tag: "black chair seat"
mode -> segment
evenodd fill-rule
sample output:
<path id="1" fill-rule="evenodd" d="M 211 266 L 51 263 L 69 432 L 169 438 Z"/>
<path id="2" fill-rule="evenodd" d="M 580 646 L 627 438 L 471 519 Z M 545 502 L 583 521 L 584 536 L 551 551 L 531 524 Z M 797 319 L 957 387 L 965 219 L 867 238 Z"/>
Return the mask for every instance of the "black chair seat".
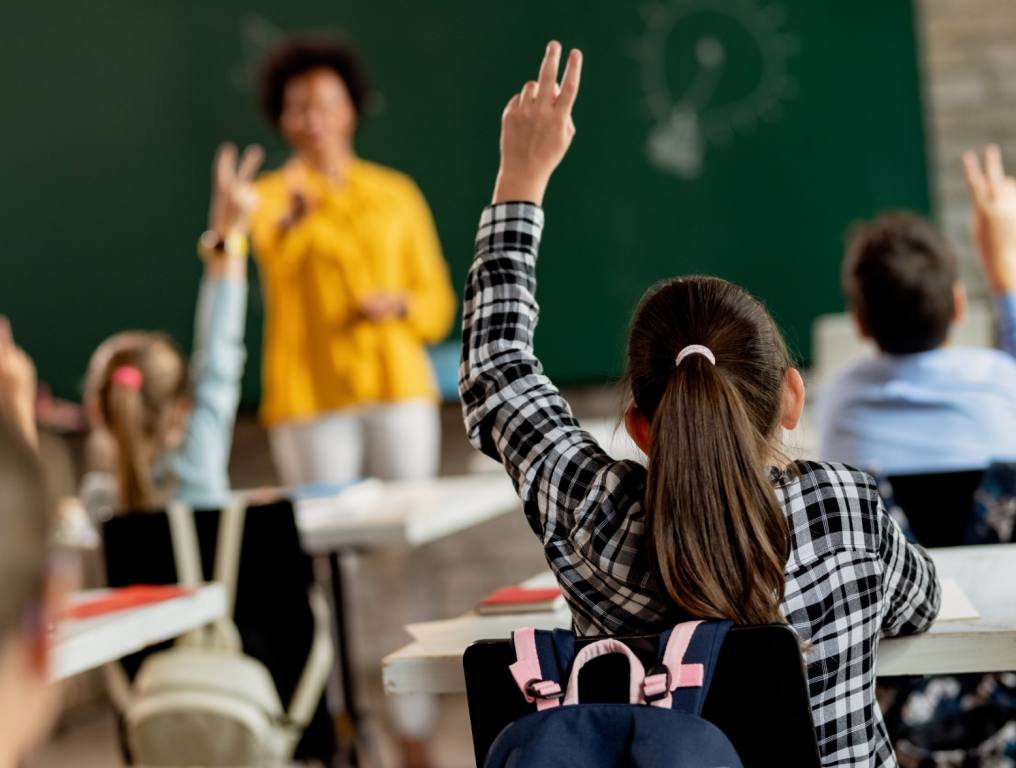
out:
<path id="1" fill-rule="evenodd" d="M 886 478 L 892 490 L 892 499 L 906 515 L 911 531 L 918 542 L 926 547 L 940 547 L 957 546 L 969 543 L 967 533 L 973 512 L 975 495 L 986 473 L 983 469 L 965 471 L 904 475 L 893 475 Z"/>

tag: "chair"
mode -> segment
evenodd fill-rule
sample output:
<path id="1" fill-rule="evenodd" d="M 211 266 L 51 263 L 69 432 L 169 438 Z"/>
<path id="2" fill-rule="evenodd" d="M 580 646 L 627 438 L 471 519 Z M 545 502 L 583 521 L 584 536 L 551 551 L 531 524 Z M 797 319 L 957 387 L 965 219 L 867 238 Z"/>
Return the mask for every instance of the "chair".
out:
<path id="1" fill-rule="evenodd" d="M 319 679 L 322 692 L 330 670 L 330 661 L 324 668 L 317 660 L 331 655 L 320 653 L 322 641 L 330 652 L 329 618 L 327 607 L 314 582 L 311 560 L 302 549 L 292 505 L 288 500 L 247 508 L 242 539 L 233 618 L 241 638 L 244 652 L 262 662 L 270 671 L 284 706 L 290 701 L 305 671 Z M 136 583 L 169 584 L 178 582 L 168 515 L 164 511 L 121 514 L 103 523 L 104 556 L 108 583 L 112 588 Z M 323 694 L 296 750 L 297 759 L 317 758 L 330 765 L 336 749 L 334 727 Z M 212 578 L 220 518 L 219 510 L 195 510 L 194 517 L 204 578 Z M 128 679 L 132 679 L 146 656 L 171 644 L 161 644 L 129 656 L 121 662 Z"/>
<path id="2" fill-rule="evenodd" d="M 943 547 L 982 543 L 970 540 L 969 529 L 972 520 L 975 496 L 985 476 L 985 469 L 965 471 L 887 476 L 886 480 L 891 490 L 891 497 L 885 500 L 891 510 L 893 503 L 901 509 L 905 515 L 914 538 L 924 547 Z"/>
<path id="3" fill-rule="evenodd" d="M 930 763 L 938 757 L 954 761 L 956 754 L 979 754 L 978 763 L 1011 753 L 1016 741 L 1011 735 L 1016 716 L 1013 686 L 1009 684 L 1010 674 L 975 674 L 943 676 L 884 678 L 879 680 L 880 698 L 884 703 L 886 727 L 901 761 Z M 880 489 L 888 507 L 902 509 L 914 539 L 926 547 L 985 545 L 1012 541 L 1016 516 L 1016 464 L 994 463 L 984 470 L 884 477 L 887 486 Z"/>
<path id="4" fill-rule="evenodd" d="M 821 765 L 799 643 L 795 634 L 786 626 L 733 627 L 723 644 L 702 716 L 720 728 L 734 744 L 746 768 L 780 765 L 807 768 Z M 534 711 L 520 693 L 507 667 L 515 660 L 514 648 L 509 640 L 478 641 L 466 649 L 463 661 L 471 729 L 477 766 L 482 766 L 493 741 L 506 725 Z M 588 702 L 625 702 L 628 696 L 628 661 L 617 654 L 594 659 L 580 677 L 581 699 Z M 621 638 L 648 667 L 656 661 L 658 636 Z M 578 649 L 597 638 L 579 639 Z"/>

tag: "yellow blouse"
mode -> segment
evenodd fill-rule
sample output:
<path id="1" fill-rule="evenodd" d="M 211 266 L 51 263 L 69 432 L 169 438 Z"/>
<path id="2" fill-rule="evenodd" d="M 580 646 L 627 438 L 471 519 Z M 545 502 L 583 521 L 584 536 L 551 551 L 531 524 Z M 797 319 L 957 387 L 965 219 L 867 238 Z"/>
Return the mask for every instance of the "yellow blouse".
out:
<path id="1" fill-rule="evenodd" d="M 280 170 L 265 174 L 257 181 L 260 203 L 250 225 L 266 302 L 261 419 L 266 425 L 315 417 L 324 412 L 368 403 L 437 398 L 436 382 L 424 346 L 444 339 L 451 328 L 456 301 L 428 206 L 415 183 L 404 174 L 357 159 L 349 168 L 346 181 L 339 187 L 313 171 L 304 170 L 300 183 L 303 194 L 314 202 L 309 212 L 286 230 L 278 225 L 291 209 L 292 183 Z M 373 323 L 360 317 L 357 308 L 363 299 L 379 291 L 401 295 L 408 299 L 408 310 L 403 317 Z"/>

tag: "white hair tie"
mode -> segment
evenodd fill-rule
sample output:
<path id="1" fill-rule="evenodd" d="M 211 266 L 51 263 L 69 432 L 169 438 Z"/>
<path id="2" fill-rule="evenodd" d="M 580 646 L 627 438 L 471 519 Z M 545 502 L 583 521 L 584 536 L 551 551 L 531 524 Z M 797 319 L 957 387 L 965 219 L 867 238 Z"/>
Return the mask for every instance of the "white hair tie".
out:
<path id="1" fill-rule="evenodd" d="M 715 357 L 713 353 L 708 347 L 697 344 L 693 344 L 685 347 L 679 352 L 675 360 L 675 367 L 679 366 L 686 357 L 697 354 L 703 356 L 708 359 L 711 364 L 715 365 Z"/>

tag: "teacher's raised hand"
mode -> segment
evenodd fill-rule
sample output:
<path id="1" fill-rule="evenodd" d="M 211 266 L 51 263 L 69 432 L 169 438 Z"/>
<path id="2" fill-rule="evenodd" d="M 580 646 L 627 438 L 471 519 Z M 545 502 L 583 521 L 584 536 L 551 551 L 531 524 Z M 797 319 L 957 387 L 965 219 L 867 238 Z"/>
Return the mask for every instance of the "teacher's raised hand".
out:
<path id="1" fill-rule="evenodd" d="M 524 201 L 541 204 L 550 177 L 567 152 L 576 131 L 572 118 L 572 109 L 578 93 L 583 55 L 576 48 L 570 51 L 561 81 L 557 79 L 562 49 L 560 43 L 553 41 L 548 44 L 537 81 L 526 82 L 521 91 L 513 96 L 503 112 L 500 142 L 501 160 L 492 202 Z"/>

